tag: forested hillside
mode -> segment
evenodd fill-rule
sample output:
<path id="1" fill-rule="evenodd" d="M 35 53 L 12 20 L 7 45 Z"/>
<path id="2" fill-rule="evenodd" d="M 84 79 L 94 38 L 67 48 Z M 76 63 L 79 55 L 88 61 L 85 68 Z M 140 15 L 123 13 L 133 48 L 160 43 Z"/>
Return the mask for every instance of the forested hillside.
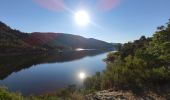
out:
<path id="1" fill-rule="evenodd" d="M 29 34 L 28 33 L 24 33 L 17 30 L 12 29 L 8 26 L 5 24 L 1 22 L 0 23 L 0 52 L 1 54 L 8 53 L 15 53 L 30 52 L 36 52 L 40 51 L 39 52 L 44 50 L 44 48 L 39 47 L 35 47 L 25 42 L 25 39 L 29 37 Z"/>
<path id="2" fill-rule="evenodd" d="M 108 50 L 113 50 L 114 48 L 114 46 L 110 43 L 90 38 L 85 38 L 81 36 L 68 34 L 60 33 L 42 33 L 38 32 L 32 33 L 24 33 L 17 30 L 12 29 L 4 23 L 0 22 L 0 49 L 1 53 L 20 53 L 25 52 L 23 53 L 30 52 L 41 52 L 54 51 L 69 50 L 73 50 L 77 48 L 91 49 Z"/>

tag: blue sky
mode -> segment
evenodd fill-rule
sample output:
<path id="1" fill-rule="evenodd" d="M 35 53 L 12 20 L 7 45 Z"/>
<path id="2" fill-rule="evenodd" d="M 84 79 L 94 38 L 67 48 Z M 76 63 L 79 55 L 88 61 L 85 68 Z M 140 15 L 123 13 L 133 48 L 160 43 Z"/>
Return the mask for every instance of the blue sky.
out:
<path id="1" fill-rule="evenodd" d="M 43 7 L 34 0 L 0 0 L 0 21 L 4 22 L 13 28 L 20 30 L 24 32 L 58 32 L 74 34 L 83 36 L 89 38 L 94 38 L 102 40 L 109 42 L 118 42 L 123 43 L 137 39 L 142 35 L 148 36 L 152 36 L 157 26 L 164 25 L 170 18 L 170 0 L 121 0 L 118 5 L 113 8 L 106 11 L 101 10 L 97 5 L 100 0 L 63 0 L 68 9 L 64 9 L 56 11 L 48 9 L 47 7 Z M 74 12 L 80 9 L 84 9 L 90 14 L 90 19 L 94 24 L 89 23 L 85 26 L 80 26 L 75 23 L 74 16 Z"/>

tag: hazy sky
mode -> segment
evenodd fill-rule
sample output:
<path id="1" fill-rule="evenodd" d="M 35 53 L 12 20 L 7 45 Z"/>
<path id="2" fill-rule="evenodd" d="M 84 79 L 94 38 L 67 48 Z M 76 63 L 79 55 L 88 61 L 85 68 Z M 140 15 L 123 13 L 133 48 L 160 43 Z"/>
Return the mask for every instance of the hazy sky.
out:
<path id="1" fill-rule="evenodd" d="M 74 34 L 79 35 L 90 38 L 94 38 L 110 42 L 122 42 L 122 43 L 133 40 L 138 39 L 141 35 L 152 36 L 157 26 L 163 25 L 167 22 L 170 17 L 170 0 L 0 0 L 0 21 L 4 22 L 13 28 L 20 30 L 24 32 L 58 32 Z M 74 17 L 75 12 L 82 9 L 89 13 L 90 19 L 91 22 L 85 26 L 81 26 L 76 23 Z"/>

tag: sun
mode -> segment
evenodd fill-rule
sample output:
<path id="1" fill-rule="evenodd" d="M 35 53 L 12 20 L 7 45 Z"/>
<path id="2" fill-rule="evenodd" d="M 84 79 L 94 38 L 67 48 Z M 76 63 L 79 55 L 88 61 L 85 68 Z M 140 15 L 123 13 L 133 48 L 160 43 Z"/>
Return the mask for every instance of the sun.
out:
<path id="1" fill-rule="evenodd" d="M 80 10 L 76 12 L 75 15 L 75 20 L 77 24 L 83 26 L 87 25 L 90 21 L 90 18 L 88 12 L 84 10 Z"/>

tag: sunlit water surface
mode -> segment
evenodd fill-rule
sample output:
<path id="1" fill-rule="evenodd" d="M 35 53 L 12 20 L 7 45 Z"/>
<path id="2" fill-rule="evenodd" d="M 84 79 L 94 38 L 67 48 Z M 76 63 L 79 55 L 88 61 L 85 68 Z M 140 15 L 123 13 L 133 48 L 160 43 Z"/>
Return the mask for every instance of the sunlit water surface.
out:
<path id="1" fill-rule="evenodd" d="M 52 92 L 60 89 L 69 85 L 75 84 L 80 87 L 81 87 L 85 78 L 94 74 L 98 71 L 100 71 L 104 70 L 106 65 L 103 61 L 104 58 L 106 58 L 107 53 L 95 51 L 78 51 L 76 52 L 63 53 L 61 54 L 47 55 L 29 56 L 6 57 L 0 57 L 1 61 L 0 62 L 0 85 L 8 87 L 11 91 L 19 91 L 25 95 L 35 94 L 39 94 L 48 92 Z"/>

